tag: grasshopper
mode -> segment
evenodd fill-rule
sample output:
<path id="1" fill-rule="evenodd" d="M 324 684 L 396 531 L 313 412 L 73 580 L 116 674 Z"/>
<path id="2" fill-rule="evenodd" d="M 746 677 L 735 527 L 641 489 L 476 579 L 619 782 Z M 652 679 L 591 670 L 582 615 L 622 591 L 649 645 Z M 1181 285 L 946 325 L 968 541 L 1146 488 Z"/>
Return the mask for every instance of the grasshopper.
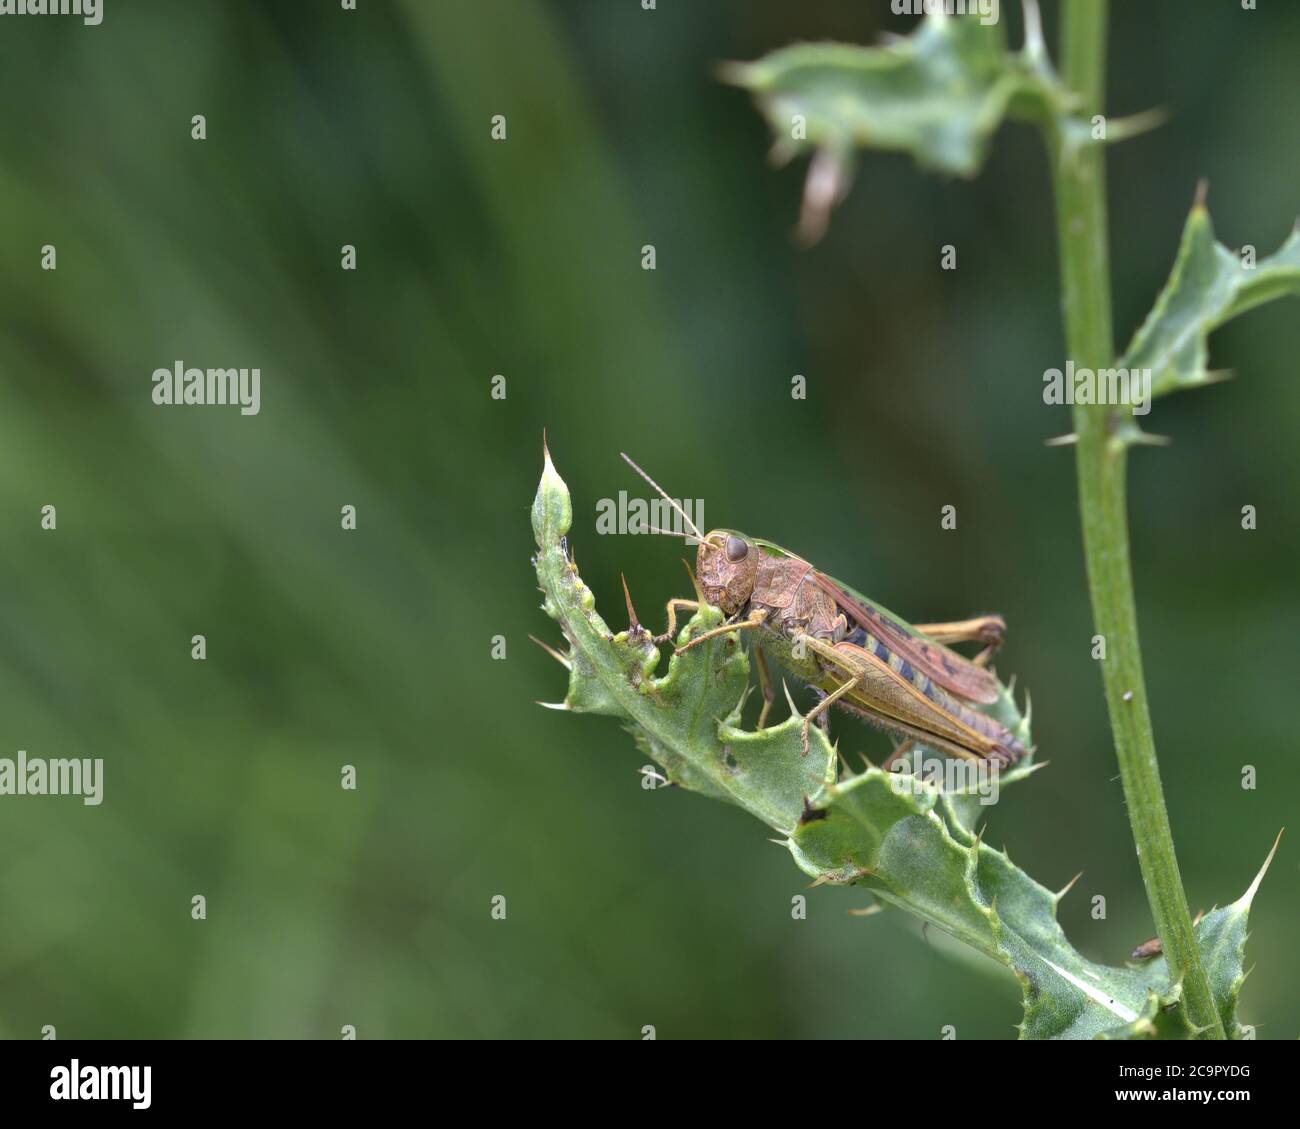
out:
<path id="1" fill-rule="evenodd" d="M 764 728 L 775 695 L 764 652 L 769 651 L 786 670 L 815 688 L 823 696 L 803 719 L 802 748 L 808 754 L 810 724 L 824 724 L 830 706 L 843 708 L 905 739 L 890 759 L 895 759 L 915 740 L 964 759 L 1002 766 L 1016 763 L 1027 751 L 1023 743 L 998 721 L 972 707 L 998 701 L 1000 685 L 986 666 L 1004 639 L 1005 623 L 997 614 L 962 621 L 914 626 L 775 543 L 723 528 L 702 533 L 678 504 L 624 453 L 627 462 L 681 515 L 698 545 L 693 581 L 699 600 L 669 600 L 667 632 L 653 638 L 659 644 L 676 636 L 678 612 L 697 610 L 702 602 L 722 609 L 729 621 L 676 647 L 677 655 L 723 634 L 754 631 L 756 664 L 764 700 L 757 727 Z M 973 661 L 949 649 L 948 643 L 983 642 L 984 649 Z"/>

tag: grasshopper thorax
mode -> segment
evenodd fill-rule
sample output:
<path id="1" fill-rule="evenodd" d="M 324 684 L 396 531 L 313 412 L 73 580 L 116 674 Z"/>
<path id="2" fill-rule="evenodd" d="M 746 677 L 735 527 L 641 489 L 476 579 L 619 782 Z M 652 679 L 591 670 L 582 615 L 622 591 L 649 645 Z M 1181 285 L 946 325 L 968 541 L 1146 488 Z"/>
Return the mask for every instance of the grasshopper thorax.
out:
<path id="1" fill-rule="evenodd" d="M 742 535 L 726 530 L 712 530 L 699 544 L 697 554 L 696 577 L 706 602 L 720 608 L 728 615 L 734 615 L 749 603 L 754 590 L 760 555 L 758 547 Z"/>

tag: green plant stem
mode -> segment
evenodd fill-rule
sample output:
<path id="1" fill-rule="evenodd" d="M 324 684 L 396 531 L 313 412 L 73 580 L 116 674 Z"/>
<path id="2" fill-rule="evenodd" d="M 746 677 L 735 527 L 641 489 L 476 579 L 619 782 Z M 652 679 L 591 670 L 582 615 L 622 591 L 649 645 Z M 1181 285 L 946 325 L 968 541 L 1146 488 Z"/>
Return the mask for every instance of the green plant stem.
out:
<path id="1" fill-rule="evenodd" d="M 1224 1038 L 1224 1030 L 1196 944 L 1176 858 L 1157 762 L 1142 665 L 1131 573 L 1126 514 L 1126 454 L 1140 433 L 1122 409 L 1100 405 L 1074 405 L 1073 412 L 1081 521 L 1094 621 L 1106 647 L 1102 673 L 1125 799 L 1149 904 L 1174 982 L 1180 981 L 1187 1017 L 1203 1038 Z M 1114 364 L 1105 187 L 1104 145 L 1091 143 L 1091 133 L 1072 134 L 1102 111 L 1106 60 L 1107 0 L 1066 0 L 1063 10 L 1062 57 L 1064 84 L 1082 100 L 1073 121 L 1058 120 L 1051 138 L 1067 349 L 1076 366 L 1097 370 Z"/>

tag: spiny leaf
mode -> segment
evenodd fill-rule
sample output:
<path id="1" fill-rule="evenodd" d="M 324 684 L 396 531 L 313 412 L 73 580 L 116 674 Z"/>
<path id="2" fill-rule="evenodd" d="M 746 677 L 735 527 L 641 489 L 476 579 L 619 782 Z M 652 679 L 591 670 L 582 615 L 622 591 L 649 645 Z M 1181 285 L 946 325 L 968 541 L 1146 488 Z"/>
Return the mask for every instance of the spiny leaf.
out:
<path id="1" fill-rule="evenodd" d="M 1180 389 L 1201 386 L 1217 379 L 1207 368 L 1209 333 L 1250 308 L 1286 295 L 1300 295 L 1300 231 L 1293 231 L 1277 252 L 1248 268 L 1240 257 L 1216 241 L 1208 212 L 1199 199 L 1187 219 L 1174 267 L 1153 308 L 1137 332 L 1119 366 L 1132 371 L 1150 369 L 1152 398 Z"/>
<path id="2" fill-rule="evenodd" d="M 748 658 L 734 635 L 722 636 L 671 659 L 665 676 L 655 676 L 661 654 L 644 629 L 613 633 L 595 610 L 594 599 L 569 557 L 566 538 L 573 517 L 569 493 L 547 454 L 532 514 L 538 552 L 535 561 L 546 612 L 558 621 L 570 645 L 570 681 L 564 706 L 573 711 L 614 715 L 626 720 L 640 747 L 658 763 L 671 783 L 735 803 L 771 826 L 790 833 L 797 825 L 807 797 L 816 794 L 835 765 L 835 753 L 819 730 L 814 730 L 811 754 L 802 757 L 797 724 L 771 728 L 762 736 L 731 729 L 750 681 Z M 720 610 L 706 605 L 685 625 L 681 639 L 720 625 L 724 618 Z"/>
<path id="3" fill-rule="evenodd" d="M 1230 1038 L 1242 1038 L 1246 1032 L 1236 1013 L 1240 990 L 1247 976 L 1243 965 L 1249 913 L 1253 899 L 1276 853 L 1281 837 L 1280 832 L 1256 877 L 1242 897 L 1228 906 L 1214 909 L 1199 920 L 1195 928 L 1196 940 L 1206 966 L 1206 970 L 1225 1030 Z M 1162 955 L 1154 963 L 1163 966 L 1165 961 Z"/>
<path id="4" fill-rule="evenodd" d="M 821 729 L 812 728 L 810 754 L 802 756 L 798 715 L 758 732 L 741 728 L 741 710 L 749 685 L 749 662 L 734 635 L 721 636 L 670 659 L 666 675 L 658 676 L 659 650 L 643 627 L 613 634 L 600 615 L 567 550 L 573 505 L 548 453 L 532 513 L 538 551 L 535 562 L 547 612 L 558 621 L 569 643 L 570 680 L 565 709 L 618 716 L 671 783 L 740 806 L 778 832 L 800 869 L 821 883 L 858 885 L 882 903 L 908 911 L 1010 969 L 1022 984 L 1024 1016 L 1022 1038 L 1185 1037 L 1190 1034 L 1162 958 L 1136 968 L 1112 968 L 1089 961 L 1072 947 L 1055 919 L 1059 899 L 982 840 L 973 827 L 985 810 L 974 795 L 945 793 L 927 780 L 874 768 L 841 777 L 838 757 Z M 1198 931 L 1220 1007 L 1234 1032 L 1246 912 L 1259 880 L 1241 901 L 1204 918 Z M 1028 722 L 1006 689 L 990 710 L 1029 744 Z M 681 631 L 679 642 L 723 623 L 723 612 L 705 604 Z M 999 777 L 1000 784 L 1029 774 L 1012 770 Z"/>
<path id="5" fill-rule="evenodd" d="M 907 152 L 923 167 L 966 177 L 975 176 L 983 162 L 991 135 L 1008 114 L 1043 119 L 1066 106 L 1067 97 L 1051 73 L 1036 25 L 1031 25 L 1025 48 L 1019 53 L 1008 52 L 1002 23 L 983 24 L 977 16 L 948 16 L 936 8 L 911 35 L 874 48 L 832 43 L 796 45 L 780 49 L 753 63 L 729 65 L 723 77 L 751 92 L 775 133 L 775 156 L 782 161 L 809 147 L 818 152 L 810 171 L 804 218 L 805 234 L 813 235 L 847 185 L 847 156 L 854 146 Z"/>

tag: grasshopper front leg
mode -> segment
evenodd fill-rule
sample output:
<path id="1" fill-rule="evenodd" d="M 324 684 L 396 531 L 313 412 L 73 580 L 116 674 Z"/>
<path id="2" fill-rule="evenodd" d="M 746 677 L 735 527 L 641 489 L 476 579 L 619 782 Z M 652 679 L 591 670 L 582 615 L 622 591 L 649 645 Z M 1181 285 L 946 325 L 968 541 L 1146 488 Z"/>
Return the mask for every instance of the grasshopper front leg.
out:
<path id="1" fill-rule="evenodd" d="M 761 627 L 766 622 L 768 615 L 767 609 L 757 609 L 752 614 L 750 619 L 734 623 L 726 624 L 701 634 L 675 650 L 675 655 L 681 655 L 686 651 L 710 639 L 726 634 Z"/>
<path id="2" fill-rule="evenodd" d="M 775 699 L 775 689 L 762 648 L 755 648 L 755 657 L 764 704 L 757 722 L 757 729 L 763 729 Z M 688 609 L 694 614 L 701 606 L 700 601 L 681 598 L 674 598 L 667 602 L 667 631 L 651 638 L 657 646 L 676 636 L 677 630 L 676 617 L 679 609 Z M 751 625 L 742 623 L 725 627 L 692 640 L 675 652 L 678 654 L 706 638 L 727 630 L 738 630 Z"/>
<path id="3" fill-rule="evenodd" d="M 669 600 L 666 606 L 667 614 L 667 630 L 662 634 L 651 637 L 653 641 L 657 646 L 675 637 L 677 633 L 676 617 L 678 609 L 688 609 L 694 614 L 701 606 L 699 601 L 681 598 L 674 598 Z"/>
<path id="4" fill-rule="evenodd" d="M 802 755 L 807 756 L 810 750 L 810 741 L 809 736 L 811 724 L 815 721 L 820 722 L 831 706 L 840 698 L 858 686 L 860 680 L 858 676 L 854 676 L 835 690 L 825 695 L 811 711 L 804 716 L 801 729 L 801 739 Z"/>

